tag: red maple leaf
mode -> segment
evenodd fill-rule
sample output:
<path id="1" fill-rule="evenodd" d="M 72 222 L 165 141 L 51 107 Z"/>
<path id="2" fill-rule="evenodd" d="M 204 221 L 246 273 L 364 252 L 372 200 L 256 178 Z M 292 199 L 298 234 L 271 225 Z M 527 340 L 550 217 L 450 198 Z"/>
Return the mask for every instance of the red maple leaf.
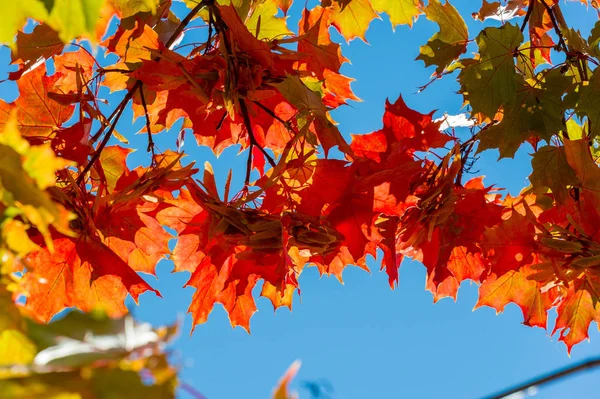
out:
<path id="1" fill-rule="evenodd" d="M 116 317 L 126 314 L 127 310 L 123 302 L 128 293 L 137 301 L 139 295 L 147 291 L 159 292 L 154 290 L 111 250 L 96 237 L 83 235 L 76 238 L 59 238 L 54 240 L 54 252 L 45 247 L 27 256 L 24 266 L 30 268 L 21 281 L 17 295 L 24 295 L 27 299 L 24 307 L 36 319 L 47 322 L 56 314 L 68 307 L 76 307 L 87 312 L 97 309 L 101 309 L 111 316 Z"/>

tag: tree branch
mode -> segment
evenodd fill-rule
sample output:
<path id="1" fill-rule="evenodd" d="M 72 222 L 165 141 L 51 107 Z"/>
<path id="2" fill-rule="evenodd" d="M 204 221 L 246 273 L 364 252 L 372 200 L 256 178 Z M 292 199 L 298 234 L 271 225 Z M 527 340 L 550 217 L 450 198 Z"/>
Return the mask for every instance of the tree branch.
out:
<path id="1" fill-rule="evenodd" d="M 202 8 L 214 3 L 214 0 L 203 0 L 194 7 L 180 23 L 171 36 L 165 43 L 165 47 L 170 48 L 171 45 L 177 40 L 178 36 L 182 33 L 185 28 Z"/>
<path id="2" fill-rule="evenodd" d="M 520 30 L 523 33 L 526 26 L 531 16 L 535 2 L 533 1 L 531 1 L 528 7 L 523 23 Z"/>
<path id="3" fill-rule="evenodd" d="M 152 162 L 154 163 L 155 156 L 154 145 L 151 128 L 150 120 L 143 90 L 143 84 L 140 84 L 139 89 L 140 97 L 145 114 L 146 124 L 148 139 L 147 152 L 151 152 L 152 156 Z"/>
<path id="4" fill-rule="evenodd" d="M 480 399 L 500 399 L 516 393 L 521 392 L 527 389 L 549 383 L 554 382 L 571 374 L 590 369 L 595 368 L 600 366 L 600 357 L 596 357 L 581 362 L 574 365 L 556 370 L 537 378 L 535 378 L 521 384 L 482 398 Z"/>
<path id="5" fill-rule="evenodd" d="M 554 29 L 559 39 L 559 45 L 562 47 L 565 54 L 568 54 L 568 50 L 561 31 L 559 26 L 557 22 L 553 11 L 551 7 L 547 4 L 545 0 L 540 0 L 543 5 L 546 9 L 548 13 L 552 23 Z"/>
<path id="6" fill-rule="evenodd" d="M 271 166 L 275 168 L 275 161 L 257 141 L 254 135 L 247 107 L 244 99 L 239 99 L 240 108 L 246 128 L 250 143 L 250 146 L 255 146 L 261 151 L 268 161 Z"/>

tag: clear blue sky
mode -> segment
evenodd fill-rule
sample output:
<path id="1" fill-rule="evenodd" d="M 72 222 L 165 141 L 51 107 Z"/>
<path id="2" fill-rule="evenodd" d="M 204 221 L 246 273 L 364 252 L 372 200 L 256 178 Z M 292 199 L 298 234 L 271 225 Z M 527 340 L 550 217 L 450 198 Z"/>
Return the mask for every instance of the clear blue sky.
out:
<path id="1" fill-rule="evenodd" d="M 295 359 L 302 359 L 303 365 L 293 385 L 305 399 L 310 396 L 301 387 L 300 381 L 326 379 L 335 387 L 335 399 L 393 398 L 477 398 L 554 369 L 600 354 L 600 335 L 595 324 L 590 329 L 591 341 L 576 345 L 569 359 L 565 346 L 542 329 L 523 326 L 521 311 L 511 304 L 498 316 L 489 307 L 472 312 L 477 296 L 475 284 L 463 283 L 457 302 L 445 298 L 434 305 L 431 294 L 424 290 L 425 270 L 419 263 L 404 261 L 400 271 L 400 286 L 394 292 L 389 289 L 386 276 L 375 262 L 371 262 L 372 275 L 351 266 L 344 273 L 344 286 L 334 278 L 320 278 L 315 268 L 305 269 L 300 278 L 302 298 L 295 298 L 293 313 L 283 308 L 274 313 L 269 300 L 257 299 L 258 310 L 251 322 L 251 336 L 240 328 L 231 329 L 224 310 L 218 305 L 206 324 L 198 326 L 190 337 L 191 317 L 185 316 L 181 336 L 172 346 L 175 361 L 184 366 L 180 377 L 211 399 L 248 398 L 267 398 L 280 376 Z M 342 73 L 356 79 L 352 89 L 364 102 L 352 104 L 333 113 L 343 134 L 370 132 L 380 128 L 385 98 L 395 100 L 401 93 L 409 106 L 424 113 L 435 109 L 452 114 L 460 112 L 461 96 L 454 94 L 458 88 L 454 78 L 449 76 L 417 95 L 417 87 L 428 82 L 432 69 L 424 69 L 422 61 L 414 61 L 420 48 L 435 31 L 436 25 L 421 17 L 412 29 L 402 26 L 392 32 L 389 21 L 385 18 L 372 24 L 367 34 L 368 45 L 358 40 L 343 46 L 343 54 L 353 62 L 343 67 Z M 186 273 L 172 274 L 172 262 L 162 260 L 157 269 L 158 281 L 149 276 L 148 281 L 163 294 L 162 300 L 149 294 L 141 296 L 141 305 L 133 310 L 137 318 L 158 325 L 173 322 L 187 310 L 194 290 L 181 288 L 189 277 Z M 484 152 L 476 167 L 486 178 L 485 183 L 507 188 L 513 195 L 526 185 L 530 167 L 527 150 L 520 150 L 515 160 L 496 162 L 497 152 Z M 540 390 L 535 398 L 597 398 L 599 372 L 589 372 Z M 236 149 L 230 149 L 217 160 L 209 151 L 197 147 L 190 134 L 184 148 L 202 165 L 208 159 L 222 182 L 232 164 L 238 186 L 243 180 L 245 156 L 235 159 Z M 595 12 L 576 3 L 564 7 L 567 23 L 575 23 L 586 37 L 596 19 Z M 479 8 L 479 1 L 451 1 L 466 19 L 472 38 L 484 25 L 469 18 Z M 141 149 L 131 160 L 132 167 L 144 157 L 145 137 L 141 135 L 131 141 Z M 157 142 L 162 151 L 174 144 L 178 129 L 174 129 Z M 303 4 L 299 2 L 291 9 L 290 26 L 293 30 Z M 122 135 L 132 128 L 130 113 L 118 127 Z M 9 95 L 10 85 L 0 85 L 1 98 Z M 4 71 L 8 52 L 4 49 L 0 55 L 3 61 L 0 72 Z M 181 398 L 191 397 L 182 391 Z"/>

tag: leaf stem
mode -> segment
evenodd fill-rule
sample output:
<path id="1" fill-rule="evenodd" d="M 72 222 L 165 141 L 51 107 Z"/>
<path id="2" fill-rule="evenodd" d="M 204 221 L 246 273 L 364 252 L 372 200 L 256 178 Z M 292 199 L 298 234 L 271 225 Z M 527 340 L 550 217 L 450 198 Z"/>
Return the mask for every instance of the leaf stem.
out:
<path id="1" fill-rule="evenodd" d="M 253 145 L 257 147 L 261 151 L 268 161 L 271 166 L 275 168 L 275 161 L 257 141 L 252 129 L 251 122 L 246 104 L 244 99 L 239 99 L 240 108 L 246 128 L 251 146 Z"/>
<path id="2" fill-rule="evenodd" d="M 276 116 L 275 112 L 258 101 L 251 101 L 260 108 L 266 113 L 273 118 L 279 122 L 289 131 L 295 134 L 294 135 L 298 134 L 297 133 L 292 127 L 290 121 L 286 121 L 281 118 L 277 115 Z"/>
<path id="3" fill-rule="evenodd" d="M 154 151 L 155 146 L 153 141 L 151 127 L 150 120 L 143 90 L 143 84 L 139 84 L 139 89 L 140 97 L 145 114 L 146 124 L 148 139 L 147 152 L 151 152 L 152 156 L 152 161 L 154 164 L 155 156 L 155 149 Z"/>
<path id="4" fill-rule="evenodd" d="M 531 1 L 528 7 L 523 23 L 520 30 L 523 33 L 526 26 L 529 21 L 530 18 L 533 11 L 534 3 L 536 2 L 532 1 Z"/>
<path id="5" fill-rule="evenodd" d="M 568 50 L 561 31 L 559 26 L 556 20 L 554 12 L 551 7 L 547 4 L 545 0 L 540 0 L 542 4 L 546 9 L 548 13 L 552 23 L 554 29 L 559 39 L 559 45 L 562 47 L 565 54 L 568 54 Z"/>
<path id="6" fill-rule="evenodd" d="M 165 47 L 170 48 L 171 45 L 177 40 L 178 36 L 182 33 L 185 28 L 191 21 L 201 9 L 214 3 L 214 0 L 203 0 L 194 7 L 179 24 L 169 39 L 165 43 Z"/>

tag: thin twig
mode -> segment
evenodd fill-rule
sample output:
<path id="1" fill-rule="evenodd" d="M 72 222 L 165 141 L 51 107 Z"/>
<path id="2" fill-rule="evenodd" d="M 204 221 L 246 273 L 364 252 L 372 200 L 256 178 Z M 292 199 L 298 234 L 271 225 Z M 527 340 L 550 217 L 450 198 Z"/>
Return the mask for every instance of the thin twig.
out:
<path id="1" fill-rule="evenodd" d="M 288 121 L 284 120 L 277 115 L 270 109 L 258 101 L 252 101 L 252 102 L 264 111 L 270 116 L 282 124 L 287 130 L 293 132 L 291 133 L 297 134 L 297 132 L 293 129 L 289 120 Z"/>
<path id="2" fill-rule="evenodd" d="M 90 160 L 78 176 L 76 180 L 76 184 L 80 184 L 93 165 L 98 159 L 102 151 L 112 136 L 112 134 L 116 127 L 117 122 L 120 118 L 127 104 L 132 97 L 135 90 L 129 90 L 127 94 L 123 100 L 118 107 L 118 111 L 115 117 L 115 121 L 111 123 L 109 129 Z M 137 89 L 140 84 L 141 86 L 141 81 L 137 81 L 131 89 Z"/>
<path id="3" fill-rule="evenodd" d="M 540 0 L 543 5 L 546 9 L 548 13 L 552 23 L 554 29 L 559 39 L 559 44 L 563 49 L 566 55 L 568 52 L 568 50 L 561 31 L 559 26 L 557 22 L 553 11 L 551 7 L 547 4 L 545 0 Z"/>
<path id="4" fill-rule="evenodd" d="M 182 33 L 185 28 L 202 8 L 211 4 L 214 3 L 214 0 L 203 0 L 194 7 L 180 23 L 173 33 L 171 37 L 165 43 L 165 47 L 170 48 L 171 45 L 177 40 L 178 36 Z"/>
<path id="5" fill-rule="evenodd" d="M 521 392 L 530 388 L 553 382 L 574 373 L 598 367 L 600 366 L 600 357 L 589 359 L 571 366 L 559 369 L 537 378 L 532 379 L 526 382 L 499 392 L 492 395 L 483 397 L 482 399 L 501 399 L 513 394 Z"/>
<path id="6" fill-rule="evenodd" d="M 245 187 L 249 187 L 250 181 L 251 173 L 252 169 L 253 151 L 254 145 L 250 143 L 249 149 L 246 168 L 245 185 Z"/>
<path id="7" fill-rule="evenodd" d="M 455 181 L 455 185 L 458 186 L 462 186 L 462 178 L 469 155 L 475 143 L 475 141 L 471 141 L 467 146 L 463 148 L 461 145 L 461 166 L 459 170 Z"/>
<path id="8" fill-rule="evenodd" d="M 213 20 L 212 11 L 209 7 L 209 12 L 208 31 L 208 35 L 205 49 L 204 54 L 207 54 L 212 48 L 211 42 L 213 33 Z"/>
<path id="9" fill-rule="evenodd" d="M 559 44 L 562 48 L 567 58 L 567 62 L 573 58 L 567 46 L 562 33 L 561 28 L 557 20 L 554 9 L 547 4 L 545 0 L 540 0 L 546 9 L 548 13 L 553 26 L 554 30 L 557 35 L 559 39 Z M 583 64 L 582 60 L 577 57 L 575 62 L 581 81 L 587 81 L 588 79 L 586 66 Z M 560 14 L 561 22 L 564 23 L 564 19 L 560 11 L 558 3 L 555 6 Z"/>
<path id="10" fill-rule="evenodd" d="M 527 11 L 522 25 L 520 30 L 523 33 L 526 26 L 531 16 L 533 9 L 535 1 L 531 0 L 529 5 Z"/>
<path id="11" fill-rule="evenodd" d="M 152 157 L 152 161 L 154 164 L 155 157 L 155 153 L 154 149 L 155 147 L 152 136 L 151 125 L 147 107 L 143 90 L 143 84 L 139 84 L 139 89 L 140 97 L 145 114 L 148 139 L 147 152 L 151 152 Z"/>
<path id="12" fill-rule="evenodd" d="M 208 399 L 204 395 L 192 386 L 190 384 L 180 381 L 178 385 L 180 386 L 178 387 L 185 391 L 191 395 L 196 399 Z"/>
<path id="13" fill-rule="evenodd" d="M 126 105 L 133 96 L 134 92 L 139 89 L 142 83 L 139 79 L 135 84 L 129 89 L 125 97 L 109 117 L 108 119 L 110 126 L 105 136 L 90 160 L 76 179 L 76 183 L 79 184 L 83 181 L 84 177 L 99 157 L 102 151 L 110 139 L 115 128 L 123 112 Z M 214 0 L 203 0 L 194 7 L 180 23 L 165 44 L 165 47 L 169 48 L 173 44 L 184 29 L 200 10 L 206 6 L 214 3 Z M 106 127 L 106 124 L 103 123 L 98 132 L 91 137 L 93 141 L 97 140 Z"/>
<path id="14" fill-rule="evenodd" d="M 262 146 L 260 146 L 255 137 L 253 131 L 247 107 L 244 99 L 239 99 L 240 108 L 246 128 L 250 143 L 251 147 L 253 145 L 257 147 L 264 155 L 272 167 L 275 167 L 275 162 L 273 159 L 266 151 Z"/>
<path id="15" fill-rule="evenodd" d="M 119 110 L 123 104 L 122 105 L 122 101 L 113 111 L 111 114 L 105 121 L 101 121 L 101 125 L 97 132 L 93 135 L 91 136 L 90 141 L 93 144 L 99 139 L 102 133 L 111 122 L 111 121 L 119 111 Z"/>

